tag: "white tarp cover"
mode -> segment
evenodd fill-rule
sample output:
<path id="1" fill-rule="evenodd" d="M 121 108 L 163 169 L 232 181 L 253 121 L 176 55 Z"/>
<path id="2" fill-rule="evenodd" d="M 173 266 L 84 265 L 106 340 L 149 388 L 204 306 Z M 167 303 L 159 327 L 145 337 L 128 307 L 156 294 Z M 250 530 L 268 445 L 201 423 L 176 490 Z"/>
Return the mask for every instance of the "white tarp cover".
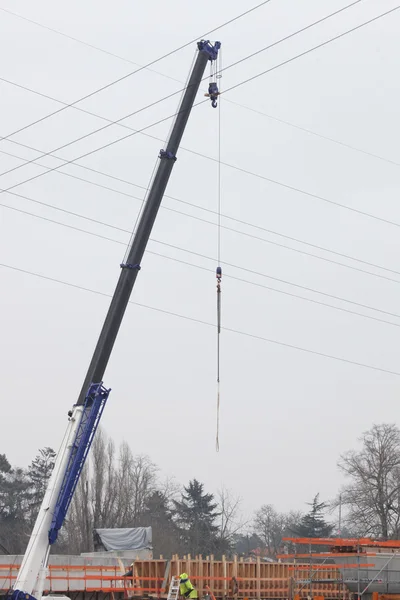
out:
<path id="1" fill-rule="evenodd" d="M 104 529 L 96 529 L 95 531 L 99 536 L 103 545 L 107 551 L 120 550 L 133 550 L 152 549 L 152 527 L 140 527 L 138 528 L 126 528 Z"/>

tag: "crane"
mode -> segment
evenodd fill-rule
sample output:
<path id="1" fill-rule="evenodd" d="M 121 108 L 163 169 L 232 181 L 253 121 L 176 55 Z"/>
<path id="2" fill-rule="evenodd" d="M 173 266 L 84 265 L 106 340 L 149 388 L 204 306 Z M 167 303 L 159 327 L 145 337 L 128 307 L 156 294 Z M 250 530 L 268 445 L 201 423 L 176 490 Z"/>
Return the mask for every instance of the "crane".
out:
<path id="1" fill-rule="evenodd" d="M 120 275 L 91 361 L 77 401 L 68 413 L 68 421 L 65 435 L 56 458 L 55 465 L 51 476 L 13 588 L 8 591 L 5 600 L 41 600 L 46 581 L 48 560 L 51 547 L 56 541 L 64 521 L 98 425 L 111 390 L 103 385 L 103 377 L 134 285 L 141 266 L 141 261 L 176 159 L 176 154 L 208 62 L 215 63 L 221 45 L 219 41 L 213 44 L 207 40 L 197 42 L 197 55 L 165 148 L 159 151 L 159 162 L 136 231 L 121 268 Z M 210 81 L 208 96 L 215 108 L 218 95 L 216 82 Z"/>

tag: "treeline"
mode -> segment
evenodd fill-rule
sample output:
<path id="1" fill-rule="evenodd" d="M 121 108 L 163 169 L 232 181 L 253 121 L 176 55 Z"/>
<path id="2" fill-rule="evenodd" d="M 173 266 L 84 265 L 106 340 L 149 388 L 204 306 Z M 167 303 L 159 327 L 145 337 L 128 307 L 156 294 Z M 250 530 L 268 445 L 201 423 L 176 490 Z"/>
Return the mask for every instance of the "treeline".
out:
<path id="1" fill-rule="evenodd" d="M 167 557 L 175 554 L 230 555 L 234 553 L 245 555 L 256 554 L 271 558 L 290 549 L 290 545 L 282 543 L 282 537 L 325 537 L 338 534 L 339 525 L 333 518 L 341 505 L 342 521 L 340 525 L 340 536 L 372 536 L 385 539 L 400 537 L 400 430 L 394 425 L 376 425 L 362 436 L 359 449 L 347 452 L 340 457 L 338 465 L 347 482 L 331 502 L 321 502 L 317 493 L 311 501 L 305 513 L 297 511 L 282 514 L 270 504 L 265 504 L 250 518 L 244 519 L 240 509 L 240 500 L 224 488 L 215 494 L 206 491 L 204 484 L 194 479 L 182 487 L 172 479 L 163 480 L 156 465 L 146 456 L 133 454 L 128 444 L 124 442 L 118 447 L 100 430 L 96 436 L 88 462 L 82 475 L 64 527 L 53 552 L 75 554 L 97 549 L 93 531 L 97 528 L 152 526 L 154 555 L 162 554 Z M 48 447 L 41 450 L 27 469 L 12 467 L 5 454 L 0 455 L 0 552 L 23 553 L 25 549 L 54 464 L 55 452 Z"/>

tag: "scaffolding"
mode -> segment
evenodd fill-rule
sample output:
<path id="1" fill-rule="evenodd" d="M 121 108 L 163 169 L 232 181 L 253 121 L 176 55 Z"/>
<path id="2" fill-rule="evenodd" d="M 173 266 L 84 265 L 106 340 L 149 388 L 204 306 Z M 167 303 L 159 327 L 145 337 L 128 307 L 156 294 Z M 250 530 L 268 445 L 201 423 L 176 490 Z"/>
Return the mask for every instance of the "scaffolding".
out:
<path id="1" fill-rule="evenodd" d="M 284 538 L 284 542 L 289 542 L 294 548 L 294 552 L 279 555 L 279 559 L 293 561 L 293 596 L 295 600 L 300 597 L 303 587 L 307 585 L 310 592 L 310 597 L 317 596 L 313 592 L 315 584 L 321 586 L 335 583 L 342 591 L 341 599 L 371 597 L 375 600 L 382 599 L 400 600 L 400 540 L 383 541 L 366 538 Z M 314 550 L 316 546 L 328 547 L 329 551 L 318 552 Z M 296 551 L 299 546 L 301 551 Z M 303 550 L 308 547 L 308 552 Z"/>

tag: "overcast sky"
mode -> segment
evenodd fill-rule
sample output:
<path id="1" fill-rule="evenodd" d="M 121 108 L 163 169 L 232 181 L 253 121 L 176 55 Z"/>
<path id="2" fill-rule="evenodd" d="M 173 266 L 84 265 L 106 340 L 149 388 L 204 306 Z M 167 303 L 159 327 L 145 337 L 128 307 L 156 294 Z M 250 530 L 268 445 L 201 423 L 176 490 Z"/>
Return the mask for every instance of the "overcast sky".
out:
<path id="1" fill-rule="evenodd" d="M 356 446 L 360 434 L 374 423 L 398 421 L 400 372 L 399 355 L 400 320 L 399 205 L 400 161 L 399 10 L 228 93 L 221 100 L 221 144 L 222 168 L 222 214 L 277 232 L 271 233 L 224 218 L 221 232 L 224 279 L 222 297 L 224 326 L 248 334 L 394 372 L 390 374 L 232 332 L 222 331 L 220 453 L 215 452 L 216 404 L 216 333 L 215 328 L 147 308 L 151 307 L 215 324 L 217 226 L 162 208 L 152 234 L 147 253 L 131 300 L 146 306 L 129 305 L 104 381 L 112 390 L 101 425 L 116 442 L 128 441 L 134 453 L 148 454 L 166 475 L 174 475 L 181 484 L 196 476 L 212 492 L 224 485 L 243 497 L 243 511 L 249 515 L 263 503 L 273 503 L 278 510 L 301 509 L 319 491 L 323 500 L 333 498 L 343 481 L 336 465 L 340 453 Z M 17 271 L 13 267 L 112 295 L 129 234 L 5 193 L 0 198 L 0 213 L 0 267 L 1 447 L 13 464 L 26 466 L 41 446 L 59 448 L 68 410 L 76 400 L 109 304 L 110 298 Z M 8 83 L 4 79 L 69 104 L 143 65 L 198 37 L 256 4 L 247 0 L 192 1 L 72 0 L 65 4 L 46 0 L 0 0 L 1 7 L 119 56 L 113 57 L 0 10 L 1 136 L 6 136 L 63 106 Z M 147 130 L 154 138 L 139 134 L 14 189 L 15 193 L 128 230 L 132 228 L 160 148 L 170 128 L 171 120 Z M 342 0 L 274 0 L 211 36 L 222 41 L 224 67 L 346 5 Z M 166 194 L 212 211 L 217 209 L 217 162 L 218 144 L 218 114 L 207 102 L 193 110 Z M 151 68 L 129 77 L 77 106 L 114 121 L 178 90 L 186 80 L 196 48 L 194 43 Z M 364 0 L 333 18 L 225 72 L 221 86 L 224 90 L 398 5 L 394 0 Z M 41 155 L 15 142 L 47 153 L 107 123 L 71 108 L 0 142 L 1 173 Z M 125 128 L 114 126 L 56 153 L 68 161 L 129 133 Z M 179 94 L 123 122 L 138 130 L 175 112 Z M 1 177 L 2 190 L 63 163 L 49 156 Z M 216 215 L 166 197 L 163 206 L 215 223 Z M 396 271 L 387 271 L 277 236 L 281 234 Z M 382 322 L 273 291 L 265 286 L 386 321 Z M 110 238 L 104 239 L 19 212 L 24 211 Z M 315 196 L 378 216 L 393 225 L 326 202 Z M 280 247 L 276 243 L 347 265 L 353 269 Z M 391 313 L 362 308 L 343 299 Z M 262 178 L 300 189 L 307 195 Z M 166 257 L 201 266 L 205 271 Z"/>

